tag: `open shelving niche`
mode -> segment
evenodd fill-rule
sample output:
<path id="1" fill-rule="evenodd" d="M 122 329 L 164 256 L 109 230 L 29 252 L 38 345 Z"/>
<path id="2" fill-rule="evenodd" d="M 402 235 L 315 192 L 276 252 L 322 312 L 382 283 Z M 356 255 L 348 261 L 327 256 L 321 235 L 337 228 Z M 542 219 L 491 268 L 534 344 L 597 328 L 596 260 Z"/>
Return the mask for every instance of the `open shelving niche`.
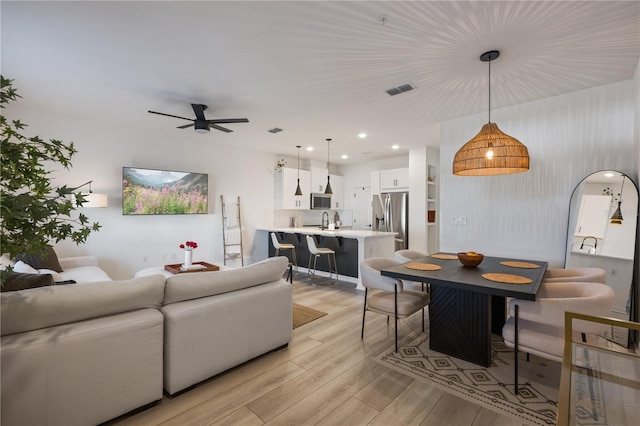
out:
<path id="1" fill-rule="evenodd" d="M 437 252 L 439 247 L 438 234 L 439 234 L 438 229 L 439 213 L 438 208 L 438 197 L 437 184 L 438 170 L 437 166 L 432 164 L 427 164 L 427 183 L 426 188 L 427 194 L 427 248 L 429 253 Z"/>

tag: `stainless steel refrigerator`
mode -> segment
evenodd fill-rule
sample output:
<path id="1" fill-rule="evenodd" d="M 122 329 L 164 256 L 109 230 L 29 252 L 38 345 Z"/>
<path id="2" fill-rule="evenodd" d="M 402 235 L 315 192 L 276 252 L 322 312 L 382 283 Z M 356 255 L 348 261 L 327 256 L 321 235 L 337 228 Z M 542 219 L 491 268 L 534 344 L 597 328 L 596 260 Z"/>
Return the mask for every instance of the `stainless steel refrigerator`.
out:
<path id="1" fill-rule="evenodd" d="M 395 250 L 408 249 L 408 204 L 409 196 L 408 192 L 395 192 L 393 193 L 384 193 L 373 195 L 373 215 L 372 224 L 373 230 L 380 231 L 397 232 L 395 239 L 396 246 Z"/>

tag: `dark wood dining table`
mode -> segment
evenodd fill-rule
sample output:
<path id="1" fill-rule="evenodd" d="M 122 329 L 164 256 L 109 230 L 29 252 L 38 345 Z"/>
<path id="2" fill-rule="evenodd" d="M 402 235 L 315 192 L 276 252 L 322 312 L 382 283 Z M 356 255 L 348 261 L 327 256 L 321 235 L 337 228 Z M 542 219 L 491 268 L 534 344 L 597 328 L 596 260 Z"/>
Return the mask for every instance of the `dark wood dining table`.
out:
<path id="1" fill-rule="evenodd" d="M 547 262 L 486 256 L 478 267 L 464 267 L 457 259 L 442 259 L 429 256 L 409 262 L 433 264 L 440 266 L 441 270 L 431 271 L 408 269 L 405 264 L 382 270 L 381 275 L 394 278 L 429 284 L 431 301 L 429 307 L 429 342 L 432 350 L 446 354 L 487 367 L 491 364 L 491 334 L 500 334 L 506 318 L 506 297 L 530 300 L 535 300 L 538 291 L 548 264 Z M 487 273 L 509 274 L 529 278 L 532 282 L 528 284 L 513 284 L 490 281 L 481 276 Z M 524 268 L 502 265 L 506 261 L 527 263 L 538 265 L 538 268 Z"/>

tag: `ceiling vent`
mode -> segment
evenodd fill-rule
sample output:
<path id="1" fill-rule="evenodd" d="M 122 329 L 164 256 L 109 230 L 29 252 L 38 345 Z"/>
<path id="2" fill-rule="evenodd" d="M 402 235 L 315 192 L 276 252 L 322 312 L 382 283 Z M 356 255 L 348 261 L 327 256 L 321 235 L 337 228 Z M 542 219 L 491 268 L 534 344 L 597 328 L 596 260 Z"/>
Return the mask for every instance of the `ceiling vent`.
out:
<path id="1" fill-rule="evenodd" d="M 273 128 L 268 130 L 268 132 L 275 134 L 276 133 L 283 131 L 283 129 L 276 127 Z"/>
<path id="2" fill-rule="evenodd" d="M 398 87 L 390 89 L 386 91 L 389 95 L 393 96 L 415 89 L 415 86 L 410 83 L 408 83 Z"/>

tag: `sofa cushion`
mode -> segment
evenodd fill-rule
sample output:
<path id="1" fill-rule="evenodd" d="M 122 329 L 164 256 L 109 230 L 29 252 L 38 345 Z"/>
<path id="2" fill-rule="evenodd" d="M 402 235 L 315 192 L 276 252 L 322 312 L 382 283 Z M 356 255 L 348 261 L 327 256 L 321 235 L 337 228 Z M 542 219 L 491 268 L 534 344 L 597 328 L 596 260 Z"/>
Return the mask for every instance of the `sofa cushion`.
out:
<path id="1" fill-rule="evenodd" d="M 64 272 L 59 262 L 57 255 L 52 247 L 46 247 L 44 255 L 36 254 L 24 254 L 16 256 L 16 260 L 21 260 L 35 269 L 49 269 L 53 270 L 57 272 Z"/>
<path id="2" fill-rule="evenodd" d="M 9 292 L 30 289 L 41 287 L 54 285 L 55 283 L 51 274 L 37 274 L 13 272 L 7 274 L 1 289 L 2 292 Z"/>
<path id="3" fill-rule="evenodd" d="M 167 279 L 165 289 L 164 305 L 168 304 L 225 293 L 274 281 L 281 279 L 288 265 L 288 259 L 282 256 L 267 259 L 245 267 L 209 272 L 177 274 Z"/>
<path id="4" fill-rule="evenodd" d="M 0 293 L 0 313 L 1 319 L 0 330 L 2 335 L 17 333 L 99 317 L 146 308 L 159 308 L 163 300 L 165 277 L 159 274 L 130 280 L 90 283 L 79 285 L 51 286 L 27 290 Z M 45 277 L 50 275 L 34 275 L 34 277 Z"/>

